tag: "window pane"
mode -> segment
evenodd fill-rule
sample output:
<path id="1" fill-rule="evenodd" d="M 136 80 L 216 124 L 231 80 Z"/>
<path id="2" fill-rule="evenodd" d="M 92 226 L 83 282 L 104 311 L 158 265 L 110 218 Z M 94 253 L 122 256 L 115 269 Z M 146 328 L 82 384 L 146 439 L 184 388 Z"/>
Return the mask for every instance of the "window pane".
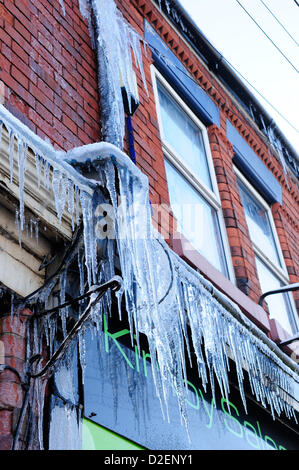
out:
<path id="1" fill-rule="evenodd" d="M 227 275 L 227 270 L 223 248 L 216 211 L 212 208 L 209 205 L 201 196 L 169 162 L 165 160 L 166 171 L 171 208 L 177 220 L 177 225 L 178 229 L 203 256 L 220 271 Z"/>
<path id="2" fill-rule="evenodd" d="M 256 244 L 271 261 L 276 263 L 281 267 L 281 263 L 278 254 L 275 241 L 267 212 L 252 195 L 240 181 L 238 181 L 241 197 L 245 212 L 246 219 L 251 240 Z"/>
<path id="3" fill-rule="evenodd" d="M 296 330 L 292 316 L 292 310 L 288 296 L 288 294 L 275 294 L 271 295 L 264 300 L 267 302 L 269 308 L 270 318 L 274 318 L 280 323 L 283 328 L 291 334 L 296 332 Z M 260 259 L 256 255 L 256 263 L 258 275 L 261 287 L 263 293 L 269 291 L 273 290 L 278 289 L 283 286 L 282 282 L 270 271 Z"/>
<path id="4" fill-rule="evenodd" d="M 183 110 L 159 82 L 157 82 L 160 108 L 163 131 L 165 140 L 178 154 L 186 164 L 186 165 L 199 180 L 202 180 L 212 190 L 212 186 L 201 130 L 199 128 Z"/>

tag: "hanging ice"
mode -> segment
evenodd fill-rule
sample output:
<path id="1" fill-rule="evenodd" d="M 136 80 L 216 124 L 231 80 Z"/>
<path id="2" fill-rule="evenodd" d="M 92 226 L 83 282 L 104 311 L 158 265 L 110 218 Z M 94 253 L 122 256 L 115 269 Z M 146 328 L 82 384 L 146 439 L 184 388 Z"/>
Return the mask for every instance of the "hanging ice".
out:
<path id="1" fill-rule="evenodd" d="M 206 389 L 210 383 L 214 394 L 214 381 L 217 380 L 223 396 L 227 398 L 230 392 L 228 354 L 232 357 L 235 363 L 241 396 L 246 410 L 246 402 L 244 390 L 244 369 L 248 370 L 248 374 L 252 393 L 265 406 L 269 406 L 273 415 L 285 412 L 288 417 L 294 416 L 293 408 L 284 395 L 277 392 L 280 388 L 292 395 L 293 381 L 298 382 L 297 367 L 293 367 L 296 373 L 283 362 L 274 343 L 269 347 L 269 340 L 241 313 L 240 309 L 221 294 L 198 273 L 193 270 L 172 252 L 158 234 L 152 229 L 147 180 L 124 154 L 111 145 L 102 143 L 75 149 L 66 154 L 66 159 L 70 161 L 75 160 L 82 163 L 85 157 L 95 161 L 94 165 L 99 174 L 99 179 L 109 191 L 111 200 L 116 216 L 115 234 L 122 274 L 124 281 L 126 307 L 129 317 L 132 339 L 135 332 L 138 341 L 138 333 L 143 332 L 148 339 L 151 358 L 157 357 L 160 368 L 160 374 L 153 366 L 153 374 L 164 415 L 167 417 L 167 399 L 170 392 L 169 376 L 177 389 L 182 419 L 185 420 L 185 399 L 186 361 L 183 342 L 187 342 L 187 351 L 194 349 L 197 358 L 198 372 Z M 187 323 L 191 331 L 191 339 L 187 335 Z M 104 273 L 109 279 L 111 267 Z M 115 190 L 119 187 L 119 195 Z"/>
<path id="2" fill-rule="evenodd" d="M 132 58 L 132 51 L 134 56 L 136 65 L 140 71 L 145 89 L 147 91 L 146 81 L 143 69 L 142 56 L 140 44 L 141 37 L 136 33 L 124 19 L 115 4 L 114 0 L 91 0 L 92 13 L 95 21 L 96 37 L 95 44 L 98 60 L 98 75 L 100 106 L 101 112 L 102 134 L 103 140 L 113 144 L 120 148 L 123 148 L 124 129 L 125 125 L 124 116 L 124 110 L 122 94 L 122 87 L 125 88 L 130 103 L 131 96 L 138 102 L 136 82 Z M 84 13 L 86 14 L 86 8 L 81 4 Z"/>

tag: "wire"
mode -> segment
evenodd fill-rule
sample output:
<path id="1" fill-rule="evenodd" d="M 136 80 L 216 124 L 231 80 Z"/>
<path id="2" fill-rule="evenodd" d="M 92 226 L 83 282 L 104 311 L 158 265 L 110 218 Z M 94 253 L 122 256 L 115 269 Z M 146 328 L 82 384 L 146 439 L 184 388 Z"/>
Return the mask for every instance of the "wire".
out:
<path id="1" fill-rule="evenodd" d="M 268 105 L 272 107 L 272 108 L 281 118 L 285 120 L 285 121 L 292 129 L 298 133 L 299 133 L 299 129 L 298 129 L 281 113 L 263 94 L 257 90 L 255 86 L 251 84 L 248 79 L 241 74 L 228 60 L 224 58 L 225 61 L 233 68 L 236 73 L 240 75 L 243 80 L 259 95 Z"/>
<path id="2" fill-rule="evenodd" d="M 84 324 L 90 316 L 93 308 L 106 293 L 108 289 L 115 291 L 119 290 L 122 285 L 122 281 L 119 276 L 115 276 L 110 280 L 99 286 L 93 286 L 85 296 L 89 296 L 94 295 L 94 297 L 90 299 L 89 303 L 85 310 L 82 314 L 79 319 L 68 334 L 63 340 L 58 348 L 43 368 L 39 372 L 33 373 L 32 370 L 33 364 L 35 364 L 41 360 L 42 356 L 38 354 L 30 358 L 31 368 L 29 373 L 29 377 L 34 379 L 45 376 L 46 374 L 64 354 L 67 349 L 82 328 Z M 76 299 L 77 301 L 83 297 L 81 296 Z M 62 308 L 62 306 L 58 306 L 57 308 Z"/>
<path id="3" fill-rule="evenodd" d="M 271 10 L 265 3 L 263 0 L 259 0 L 275 19 L 288 35 L 294 42 L 298 47 L 299 45 L 299 44 L 289 32 L 280 21 Z"/>
<path id="4" fill-rule="evenodd" d="M 260 97 L 264 99 L 264 100 L 281 118 L 285 120 L 285 121 L 292 129 L 298 133 L 299 133 L 299 129 L 298 129 L 279 111 L 268 99 L 263 96 L 261 92 L 260 92 L 233 66 L 228 60 L 223 57 L 223 60 L 241 77 Z M 197 85 L 199 85 L 199 83 L 185 71 L 172 62 L 162 54 L 161 54 L 159 50 L 155 48 L 152 44 L 148 43 L 148 46 L 156 52 L 159 56 L 159 57 L 163 58 L 166 65 L 170 68 L 170 65 L 176 68 L 182 73 L 185 75 L 193 82 Z"/>
<path id="5" fill-rule="evenodd" d="M 285 59 L 292 67 L 299 75 L 299 71 L 294 65 L 288 58 L 281 50 L 276 44 L 267 34 L 257 22 L 245 8 L 240 2 L 241 1 L 237 0 L 236 1 L 239 5 L 246 13 L 251 19 L 258 27 L 261 31 L 267 38 L 272 44 L 280 53 Z"/>
<path id="6" fill-rule="evenodd" d="M 299 4 L 297 0 L 294 0 L 295 4 L 299 7 Z"/>

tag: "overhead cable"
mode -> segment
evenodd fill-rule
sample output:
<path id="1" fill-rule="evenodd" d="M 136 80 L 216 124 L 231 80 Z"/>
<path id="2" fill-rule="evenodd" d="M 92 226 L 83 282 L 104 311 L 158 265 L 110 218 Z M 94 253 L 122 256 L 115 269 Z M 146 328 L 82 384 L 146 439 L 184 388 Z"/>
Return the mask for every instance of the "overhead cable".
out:
<path id="1" fill-rule="evenodd" d="M 271 43 L 285 59 L 298 74 L 299 74 L 299 69 L 296 68 L 296 67 L 288 58 L 283 52 L 270 37 L 257 22 L 253 17 L 246 9 L 241 3 L 239 0 L 236 0 L 236 1 L 239 5 L 251 19 L 256 25 L 260 30 L 267 38 Z"/>
<path id="2" fill-rule="evenodd" d="M 288 35 L 294 42 L 298 47 L 299 45 L 299 44 L 296 40 L 289 32 L 285 27 L 280 21 L 277 17 L 266 4 L 263 0 L 260 0 L 260 1 L 269 12 L 275 19 L 278 23 Z"/>

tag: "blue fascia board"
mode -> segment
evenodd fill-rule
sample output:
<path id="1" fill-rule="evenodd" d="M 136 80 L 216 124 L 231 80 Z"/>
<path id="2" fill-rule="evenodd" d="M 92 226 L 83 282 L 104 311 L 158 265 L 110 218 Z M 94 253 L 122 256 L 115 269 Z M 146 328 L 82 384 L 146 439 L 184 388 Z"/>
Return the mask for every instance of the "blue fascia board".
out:
<path id="1" fill-rule="evenodd" d="M 192 76 L 175 55 L 163 41 L 149 23 L 145 19 L 145 39 L 151 49 L 155 66 L 175 90 L 204 124 L 208 126 L 214 124 L 220 127 L 220 112 L 217 106 L 204 90 L 200 86 L 194 82 Z"/>
<path id="2" fill-rule="evenodd" d="M 230 122 L 228 119 L 226 123 L 227 127 L 226 133 L 228 139 L 231 143 L 235 154 L 233 160 L 236 165 L 242 172 L 246 176 L 248 180 L 265 199 L 269 204 L 273 204 L 275 202 L 282 204 L 282 189 L 280 184 L 266 166 L 259 158 L 244 139 Z"/>

